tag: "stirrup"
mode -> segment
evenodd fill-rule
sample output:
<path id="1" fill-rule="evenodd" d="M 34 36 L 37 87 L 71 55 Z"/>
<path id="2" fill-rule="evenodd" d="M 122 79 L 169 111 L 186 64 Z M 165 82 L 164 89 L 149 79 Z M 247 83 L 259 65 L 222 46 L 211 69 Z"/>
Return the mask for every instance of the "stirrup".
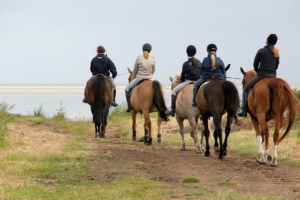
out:
<path id="1" fill-rule="evenodd" d="M 111 103 L 111 106 L 116 107 L 119 105 L 114 101 Z"/>

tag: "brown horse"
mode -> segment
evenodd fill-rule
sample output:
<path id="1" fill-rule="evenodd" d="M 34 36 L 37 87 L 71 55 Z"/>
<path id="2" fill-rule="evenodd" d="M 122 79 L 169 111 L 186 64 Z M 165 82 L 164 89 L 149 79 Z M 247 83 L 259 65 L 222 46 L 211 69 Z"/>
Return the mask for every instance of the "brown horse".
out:
<path id="1" fill-rule="evenodd" d="M 196 103 L 202 117 L 204 128 L 204 133 L 206 141 L 206 147 L 205 156 L 210 156 L 210 152 L 209 139 L 210 132 L 208 128 L 208 119 L 212 116 L 215 127 L 214 136 L 215 141 L 214 148 L 215 146 L 215 151 L 219 151 L 219 159 L 223 159 L 227 154 L 227 140 L 230 133 L 230 127 L 234 118 L 239 107 L 239 95 L 237 90 L 235 86 L 232 82 L 216 77 L 212 79 L 206 84 L 202 86 L 198 91 L 196 97 Z M 225 131 L 225 139 L 223 144 L 222 137 L 222 130 L 221 125 L 222 115 L 227 113 L 227 121 Z M 220 147 L 219 149 L 218 138 L 219 139 Z"/>
<path id="2" fill-rule="evenodd" d="M 85 98 L 87 102 L 91 107 L 91 111 L 93 115 L 93 121 L 95 125 L 95 138 L 99 137 L 104 138 L 105 136 L 105 129 L 107 125 L 107 119 L 109 111 L 109 108 L 113 100 L 113 92 L 111 83 L 102 75 L 97 75 L 90 78 L 90 79 L 87 83 L 85 91 Z M 101 132 L 100 129 L 100 125 L 101 127 Z"/>
<path id="3" fill-rule="evenodd" d="M 197 149 L 197 153 L 201 153 L 202 151 L 203 137 L 203 133 L 201 137 L 201 141 L 200 143 L 198 139 L 197 132 L 198 128 L 197 128 L 199 117 L 200 119 L 200 114 L 199 110 L 195 107 L 192 106 L 192 102 L 193 90 L 194 84 L 189 84 L 180 91 L 178 93 L 176 99 L 176 119 L 179 126 L 179 131 L 181 135 L 182 139 L 182 146 L 181 150 L 185 151 L 186 149 L 186 144 L 184 136 L 184 127 L 183 123 L 185 119 L 188 119 L 189 125 L 190 125 L 192 129 L 190 133 L 190 135 L 193 139 Z M 175 88 L 175 87 L 181 83 L 181 82 L 180 78 L 181 74 L 177 74 L 174 78 L 170 77 L 170 80 L 172 83 L 171 89 Z"/>
<path id="4" fill-rule="evenodd" d="M 247 99 L 248 109 L 249 115 L 250 113 L 252 123 L 255 129 L 256 134 L 256 138 L 258 145 L 259 150 L 257 160 L 259 163 L 263 163 L 268 162 L 272 166 L 277 165 L 277 149 L 279 142 L 281 142 L 290 131 L 295 121 L 296 117 L 296 113 L 299 108 L 299 101 L 288 84 L 283 80 L 279 78 L 265 78 L 256 83 L 250 92 Z M 273 119 L 275 120 L 273 138 L 274 146 L 273 155 L 270 155 L 269 150 L 269 128 L 267 122 Z M 241 66 L 240 71 L 244 76 L 242 84 L 243 84 L 243 87 L 248 83 L 250 79 L 256 76 L 256 72 L 252 70 L 245 72 Z M 286 110 L 287 110 L 288 120 L 288 124 L 286 129 L 282 136 L 279 139 L 279 131 L 282 126 L 283 121 L 283 117 Z M 262 150 L 262 143 L 265 142 L 265 151 Z M 263 155 L 266 154 L 266 157 Z"/>
<path id="5" fill-rule="evenodd" d="M 161 140 L 161 127 L 162 121 L 167 121 L 169 120 L 166 114 L 167 108 L 165 104 L 164 92 L 163 88 L 159 82 L 155 80 L 145 80 L 139 84 L 139 85 L 132 89 L 130 100 L 131 105 L 133 109 L 131 110 L 132 120 L 133 141 L 137 140 L 136 139 L 136 114 L 139 113 L 143 114 L 145 122 L 144 123 L 144 143 L 150 145 L 152 144 L 152 135 L 151 122 L 149 114 L 153 112 L 158 112 L 158 120 L 157 118 L 158 131 L 157 140 L 160 144 Z M 130 83 L 135 77 L 133 71 L 128 68 L 130 75 L 128 79 Z"/>

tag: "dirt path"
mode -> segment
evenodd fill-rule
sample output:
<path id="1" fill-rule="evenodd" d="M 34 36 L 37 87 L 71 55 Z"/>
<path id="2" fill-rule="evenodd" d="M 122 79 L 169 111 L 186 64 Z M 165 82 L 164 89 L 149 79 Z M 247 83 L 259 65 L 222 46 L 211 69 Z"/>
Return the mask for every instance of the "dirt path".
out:
<path id="1" fill-rule="evenodd" d="M 198 184 L 200 188 L 208 188 L 213 190 L 225 188 L 218 183 L 221 181 L 228 181 L 236 184 L 236 186 L 230 188 L 230 190 L 246 193 L 267 195 L 268 194 L 289 199 L 300 199 L 300 168 L 292 167 L 281 165 L 274 167 L 267 165 L 259 165 L 254 159 L 230 154 L 225 159 L 220 161 L 215 154 L 210 157 L 206 157 L 202 154 L 198 155 L 194 152 L 188 151 L 180 151 L 179 148 L 168 148 L 156 143 L 151 146 L 137 147 L 133 146 L 109 144 L 102 144 L 96 147 L 95 151 L 111 152 L 107 162 L 100 162 L 94 157 L 94 167 L 95 171 L 101 171 L 101 176 L 92 178 L 100 183 L 109 182 L 125 175 L 131 175 L 135 174 L 143 176 L 153 180 L 161 181 L 176 185 L 181 184 L 183 179 L 189 177 L 199 178 L 200 182 Z M 114 134 L 108 131 L 108 140 Z M 183 193 L 187 192 L 182 187 L 178 190 Z"/>
<path id="2" fill-rule="evenodd" d="M 125 177 L 145 177 L 154 180 L 165 182 L 175 187 L 179 197 L 184 200 L 184 195 L 193 189 L 183 186 L 182 182 L 184 178 L 191 177 L 198 178 L 200 181 L 194 189 L 196 191 L 202 188 L 207 188 L 212 190 L 225 189 L 233 191 L 254 194 L 271 195 L 281 197 L 285 199 L 300 199 L 300 168 L 287 166 L 280 164 L 276 167 L 271 167 L 268 165 L 259 165 L 254 159 L 236 155 L 229 152 L 227 157 L 221 161 L 214 154 L 210 157 L 206 157 L 202 154 L 197 155 L 194 151 L 180 151 L 178 147 L 171 148 L 154 142 L 152 146 L 137 146 L 117 144 L 113 144 L 108 142 L 118 140 L 114 135 L 114 129 L 109 129 L 106 134 L 107 143 L 100 143 L 91 146 L 86 155 L 92 155 L 89 159 L 92 173 L 83 175 L 86 179 L 98 182 L 100 184 L 107 183 Z M 29 123 L 23 123 L 22 130 L 27 133 L 36 132 Z M 219 185 L 220 181 L 226 181 L 237 184 L 234 186 L 229 186 Z M 101 159 L 100 152 L 106 154 L 107 160 Z M 15 123 L 9 123 L 10 130 L 14 130 Z M 49 130 L 46 134 L 51 134 L 53 127 L 49 126 Z M 166 197 L 170 196 L 166 190 Z M 29 133 L 26 137 L 30 137 Z M 59 134 L 64 136 L 64 133 Z"/>

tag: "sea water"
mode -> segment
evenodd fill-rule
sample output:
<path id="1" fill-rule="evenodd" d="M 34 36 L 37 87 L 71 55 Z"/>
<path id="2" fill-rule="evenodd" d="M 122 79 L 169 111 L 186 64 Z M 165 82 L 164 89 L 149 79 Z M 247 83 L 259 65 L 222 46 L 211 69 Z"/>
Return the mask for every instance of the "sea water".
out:
<path id="1" fill-rule="evenodd" d="M 0 85 L 0 103 L 5 103 L 13 107 L 8 111 L 13 114 L 30 115 L 34 115 L 34 111 L 41 107 L 43 111 L 47 117 L 52 117 L 60 111 L 65 112 L 66 117 L 72 120 L 79 120 L 92 119 L 92 115 L 90 107 L 88 104 L 82 102 L 84 91 L 85 85 Z M 118 85 L 117 88 L 116 100 L 118 104 L 126 106 L 125 89 L 126 85 Z M 170 103 L 169 101 L 170 97 L 170 86 L 164 86 L 165 88 L 166 101 L 167 107 Z M 113 108 L 111 106 L 111 111 Z"/>
<path id="2" fill-rule="evenodd" d="M 34 115 L 34 111 L 41 107 L 47 117 L 52 117 L 60 111 L 66 112 L 66 117 L 72 120 L 88 120 L 92 118 L 91 110 L 89 105 L 82 102 L 85 85 L 0 85 L 0 103 L 5 103 L 12 107 L 8 112 L 15 114 L 30 115 Z M 126 105 L 125 90 L 126 85 L 117 85 L 117 89 L 116 100 L 119 105 Z M 171 89 L 170 85 L 163 85 L 165 93 L 166 101 L 166 105 L 169 107 L 171 103 L 170 101 Z M 241 98 L 242 85 L 240 84 L 235 84 L 238 90 Z M 293 88 L 300 88 L 300 84 L 291 84 L 290 86 Z"/>

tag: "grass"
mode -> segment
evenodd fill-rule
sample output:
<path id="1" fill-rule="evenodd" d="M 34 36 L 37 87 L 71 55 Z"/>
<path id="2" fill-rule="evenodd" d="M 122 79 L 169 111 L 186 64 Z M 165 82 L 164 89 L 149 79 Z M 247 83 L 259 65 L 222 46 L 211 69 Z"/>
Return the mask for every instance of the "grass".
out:
<path id="1" fill-rule="evenodd" d="M 104 184 L 100 184 L 94 180 L 86 178 L 93 170 L 90 164 L 90 154 L 97 157 L 100 161 L 107 162 L 113 154 L 110 150 L 92 152 L 93 146 L 107 143 L 142 146 L 142 143 L 132 142 L 131 125 L 130 114 L 121 109 L 114 109 L 108 119 L 108 129 L 114 129 L 118 140 L 94 139 L 87 139 L 93 137 L 94 128 L 92 122 L 83 120 L 73 121 L 66 119 L 64 109 L 59 109 L 54 117 L 46 118 L 43 114 L 42 104 L 33 116 L 26 116 L 9 114 L 9 105 L 2 103 L 0 107 L 0 199 L 115 199 L 239 199 L 245 200 L 260 199 L 277 199 L 273 196 L 238 193 L 231 191 L 237 184 L 229 180 L 219 180 L 218 185 L 225 188 L 220 190 L 204 188 L 199 179 L 192 177 L 188 177 L 183 180 L 181 185 L 174 186 L 166 183 L 147 179 L 142 177 L 138 173 L 133 176 L 120 176 L 119 180 Z M 7 123 L 21 123 L 22 121 L 41 131 L 46 131 L 48 127 L 52 127 L 54 136 L 46 139 L 54 139 L 60 142 L 59 146 L 53 146 L 45 148 L 41 147 L 30 151 L 20 150 L 18 144 L 23 142 L 21 136 L 15 135 L 11 138 L 8 134 Z M 228 152 L 255 158 L 257 151 L 254 131 L 242 131 L 230 134 Z M 279 162 L 295 166 L 300 166 L 298 150 L 299 146 L 299 129 L 294 129 L 280 145 L 278 150 Z M 181 137 L 179 133 L 163 133 L 163 143 L 166 147 L 175 148 L 181 148 Z M 143 116 L 137 114 L 137 138 L 143 137 L 144 132 L 143 125 L 144 121 Z M 154 138 L 157 132 L 156 125 L 157 114 L 153 113 L 151 117 Z M 185 138 L 190 151 L 196 151 L 193 141 L 189 136 Z M 190 187 L 186 192 L 178 193 L 178 187 Z M 101 177 L 100 173 L 93 176 Z"/>
<path id="2" fill-rule="evenodd" d="M 187 177 L 189 178 L 186 178 L 181 182 L 186 183 L 198 183 L 199 181 L 199 179 L 191 177 Z"/>

